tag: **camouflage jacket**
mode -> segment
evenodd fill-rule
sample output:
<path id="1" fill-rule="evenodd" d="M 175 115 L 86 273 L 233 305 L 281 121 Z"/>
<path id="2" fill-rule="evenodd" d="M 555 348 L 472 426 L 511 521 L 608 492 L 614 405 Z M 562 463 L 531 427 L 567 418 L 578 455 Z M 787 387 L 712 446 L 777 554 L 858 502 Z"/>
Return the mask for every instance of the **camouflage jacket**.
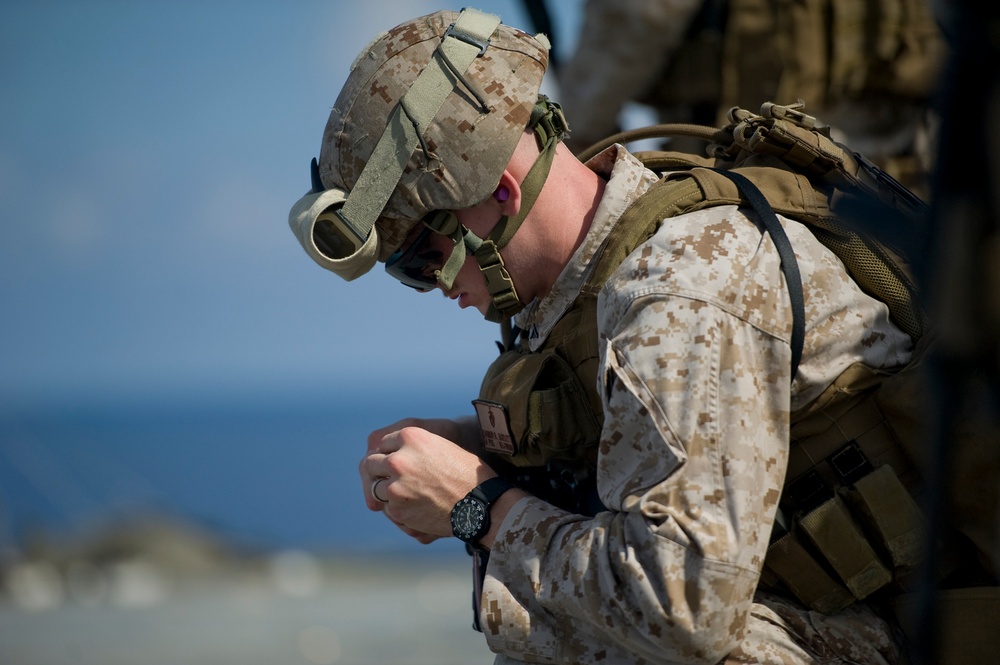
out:
<path id="1" fill-rule="evenodd" d="M 527 662 L 618 663 L 717 662 L 732 653 L 770 662 L 823 662 L 893 663 L 897 647 L 886 624 L 861 603 L 833 617 L 814 617 L 793 602 L 756 591 L 786 467 L 790 411 L 811 401 L 853 362 L 887 369 L 906 364 L 911 354 L 910 339 L 889 322 L 886 307 L 863 293 L 848 277 L 838 259 L 799 224 L 782 218 L 802 270 L 807 322 L 803 359 L 794 381 L 789 377 L 791 313 L 776 251 L 768 236 L 732 205 L 673 217 L 619 267 L 598 299 L 598 330 L 601 347 L 598 392 L 603 396 L 605 416 L 598 462 L 598 492 L 608 510 L 590 518 L 565 512 L 535 497 L 520 500 L 502 523 L 490 557 L 481 606 L 484 634 L 499 663 Z M 531 304 L 517 319 L 532 346 L 539 345 L 579 292 L 595 252 L 616 218 L 657 179 L 621 147 L 612 147 L 589 162 L 609 182 L 588 235 L 546 299 Z"/>

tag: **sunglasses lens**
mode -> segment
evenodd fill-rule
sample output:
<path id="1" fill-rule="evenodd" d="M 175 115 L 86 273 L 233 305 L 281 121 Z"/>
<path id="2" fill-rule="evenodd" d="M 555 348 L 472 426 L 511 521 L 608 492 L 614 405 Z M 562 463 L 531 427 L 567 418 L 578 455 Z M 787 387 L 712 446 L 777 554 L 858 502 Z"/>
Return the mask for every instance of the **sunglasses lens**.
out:
<path id="1" fill-rule="evenodd" d="M 434 271 L 442 267 L 442 253 L 432 249 L 427 245 L 433 230 L 425 227 L 410 245 L 397 251 L 390 256 L 385 265 L 386 272 L 405 285 L 420 291 L 429 291 L 437 286 L 437 281 Z"/>

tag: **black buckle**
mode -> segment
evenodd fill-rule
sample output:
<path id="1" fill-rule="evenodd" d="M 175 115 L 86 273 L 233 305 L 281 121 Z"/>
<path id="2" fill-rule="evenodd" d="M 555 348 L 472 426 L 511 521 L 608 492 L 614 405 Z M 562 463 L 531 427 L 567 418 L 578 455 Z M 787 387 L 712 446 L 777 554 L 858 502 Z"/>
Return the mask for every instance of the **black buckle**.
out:
<path id="1" fill-rule="evenodd" d="M 838 475 L 844 485 L 851 485 L 874 470 L 873 466 L 856 441 L 852 440 L 828 458 L 829 464 Z"/>
<path id="2" fill-rule="evenodd" d="M 785 493 L 786 498 L 791 502 L 793 506 L 804 513 L 808 513 L 826 501 L 833 497 L 833 491 L 814 469 L 793 480 L 788 486 Z"/>

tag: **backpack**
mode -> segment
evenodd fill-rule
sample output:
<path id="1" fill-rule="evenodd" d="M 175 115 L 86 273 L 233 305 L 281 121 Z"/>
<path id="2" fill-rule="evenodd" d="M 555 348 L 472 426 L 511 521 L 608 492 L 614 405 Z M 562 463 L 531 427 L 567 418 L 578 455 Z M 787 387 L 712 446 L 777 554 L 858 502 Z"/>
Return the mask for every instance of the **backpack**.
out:
<path id="1" fill-rule="evenodd" d="M 763 104 L 759 116 L 734 106 L 728 113 L 730 124 L 720 129 L 691 125 L 661 125 L 619 133 L 579 153 L 582 162 L 611 144 L 658 137 L 687 136 L 706 140 L 708 157 L 673 151 L 649 151 L 634 153 L 648 168 L 664 176 L 658 187 L 679 179 L 695 179 L 688 192 L 660 193 L 658 201 L 647 200 L 646 207 L 690 212 L 710 205 L 740 204 L 742 191 L 729 177 L 732 172 L 742 173 L 763 192 L 767 203 L 773 210 L 807 224 L 816 237 L 842 260 L 853 278 L 866 292 L 887 304 L 894 323 L 915 340 L 921 339 L 929 323 L 916 282 L 914 266 L 922 263 L 929 208 L 927 204 L 870 161 L 830 138 L 830 128 L 818 125 L 816 119 L 803 113 L 803 101 L 792 105 Z"/>
<path id="2" fill-rule="evenodd" d="M 765 104 L 758 115 L 735 107 L 729 114 L 730 124 L 721 129 L 684 125 L 667 125 L 616 135 L 580 153 L 583 160 L 615 142 L 681 134 L 706 140 L 707 157 L 668 151 L 637 152 L 635 157 L 663 176 L 620 218 L 580 296 L 538 352 L 527 353 L 510 343 L 487 373 L 476 406 L 506 404 L 518 446 L 515 455 L 485 454 L 488 462 L 538 495 L 569 510 L 591 514 L 602 508 L 593 498 L 596 446 L 600 433 L 600 400 L 596 393 L 596 334 L 596 297 L 604 283 L 630 252 L 653 234 L 663 218 L 716 205 L 750 203 L 777 245 L 795 310 L 797 269 L 775 211 L 803 223 L 840 258 L 861 288 L 887 305 L 891 318 L 916 344 L 914 360 L 895 375 L 852 366 L 817 400 L 792 415 L 790 468 L 798 471 L 786 481 L 782 508 L 762 575 L 761 587 L 787 590 L 812 609 L 833 614 L 853 602 L 892 588 L 893 594 L 914 589 L 928 535 L 918 502 L 920 483 L 932 462 L 925 449 L 928 388 L 925 366 L 934 337 L 914 268 L 922 262 L 929 207 L 866 159 L 829 138 L 829 131 L 803 112 L 802 102 L 788 106 Z M 952 443 L 955 464 L 969 474 L 969 482 L 949 489 L 950 520 L 942 578 L 958 568 L 981 571 L 965 585 L 985 588 L 986 608 L 1000 605 L 994 563 L 989 561 L 996 532 L 1000 448 L 996 425 L 976 415 Z M 801 351 L 802 312 L 794 312 L 793 365 Z M 983 616 L 959 602 L 959 616 Z"/>

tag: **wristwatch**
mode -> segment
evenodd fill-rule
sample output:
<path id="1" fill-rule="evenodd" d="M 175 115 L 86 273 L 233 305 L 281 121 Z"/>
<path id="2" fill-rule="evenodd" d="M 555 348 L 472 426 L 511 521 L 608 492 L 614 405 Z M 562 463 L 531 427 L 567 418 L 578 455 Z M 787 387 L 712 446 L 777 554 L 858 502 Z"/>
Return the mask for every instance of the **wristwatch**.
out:
<path id="1" fill-rule="evenodd" d="M 490 509 L 493 503 L 505 492 L 514 487 L 513 483 L 499 476 L 488 479 L 476 487 L 463 498 L 456 503 L 451 512 L 451 525 L 454 536 L 467 543 L 474 546 L 488 531 L 490 527 Z"/>

